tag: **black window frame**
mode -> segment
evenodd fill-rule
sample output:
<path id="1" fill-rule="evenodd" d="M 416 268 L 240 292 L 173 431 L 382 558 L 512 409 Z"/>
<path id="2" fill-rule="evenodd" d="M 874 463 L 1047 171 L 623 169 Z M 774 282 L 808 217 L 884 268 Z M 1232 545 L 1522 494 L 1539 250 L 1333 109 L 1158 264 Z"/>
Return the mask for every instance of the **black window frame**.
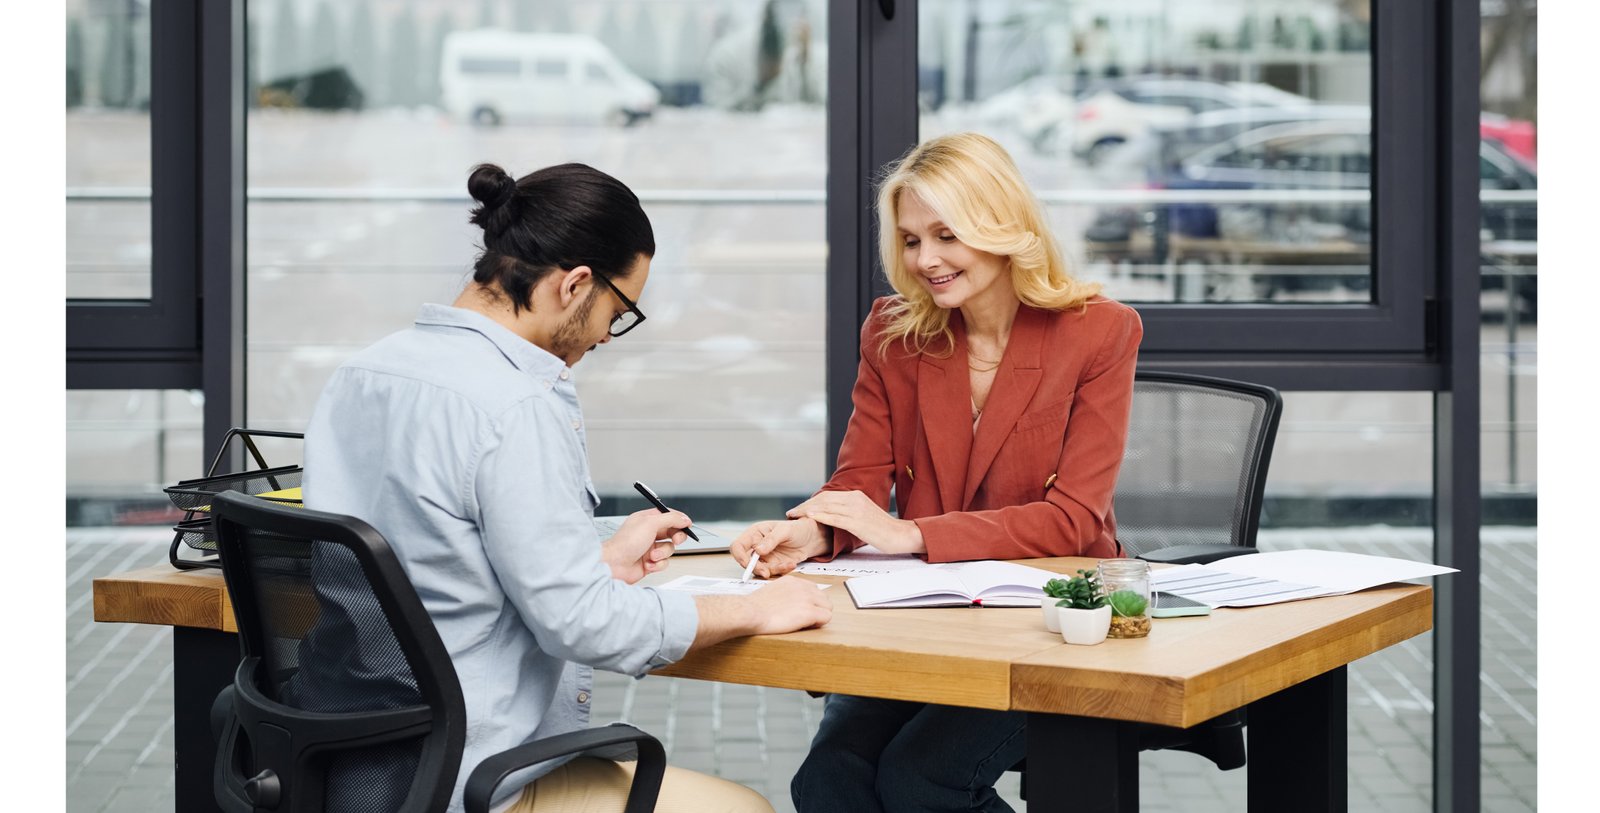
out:
<path id="1" fill-rule="evenodd" d="M 67 341 L 69 380 L 82 366 L 73 364 L 94 358 L 106 362 L 138 354 L 149 364 L 160 363 L 175 366 L 198 365 L 199 335 L 196 238 L 198 198 L 183 191 L 195 189 L 198 181 L 198 96 L 192 91 L 198 63 L 197 16 L 191 0 L 159 0 L 150 4 L 150 53 L 151 236 L 150 298 L 141 300 L 71 299 L 67 301 Z M 197 367 L 182 373 L 171 371 L 165 378 L 191 378 L 198 387 Z"/>
<path id="2" fill-rule="evenodd" d="M 1245 378 L 1286 389 L 1437 390 L 1444 382 L 1438 357 L 1437 283 L 1430 275 L 1405 270 L 1438 268 L 1439 244 L 1413 236 L 1435 232 L 1433 191 L 1438 189 L 1437 158 L 1429 149 L 1438 139 L 1440 23 L 1445 1 L 1427 3 L 1377 3 L 1372 6 L 1373 225 L 1372 300 L 1366 304 L 1139 304 L 1146 332 L 1141 357 L 1166 369 Z M 830 9 L 830 162 L 828 231 L 830 244 L 829 337 L 850 347 L 874 297 L 890 292 L 875 264 L 870 183 L 884 165 L 917 142 L 916 3 L 899 3 L 894 20 L 885 19 L 879 5 L 834 1 Z M 830 357 L 829 388 L 845 385 L 844 357 Z M 848 416 L 848 387 L 828 401 L 834 414 Z M 828 449 L 831 460 L 843 427 L 831 418 Z"/>
<path id="3" fill-rule="evenodd" d="M 219 448 L 228 428 L 244 425 L 245 337 L 245 109 L 248 84 L 245 63 L 245 0 L 154 0 L 150 3 L 151 103 L 151 297 L 143 300 L 67 299 L 66 304 L 65 377 L 68 389 L 188 389 L 204 391 L 203 432 L 206 449 Z"/>
<path id="4" fill-rule="evenodd" d="M 1477 809 L 1480 802 L 1478 531 L 1481 517 L 1479 487 L 1478 114 L 1479 8 L 1469 1 L 1374 2 L 1371 7 L 1373 294 L 1371 303 L 1350 305 L 1138 304 L 1146 328 L 1139 363 L 1147 369 L 1209 374 L 1304 391 L 1428 391 L 1434 395 L 1434 560 L 1463 572 L 1435 584 L 1434 809 Z M 917 4 L 830 0 L 827 225 L 827 470 L 831 470 L 852 409 L 850 397 L 859 358 L 859 330 L 874 298 L 890 292 L 876 261 L 872 183 L 884 166 L 918 142 Z"/>
<path id="5" fill-rule="evenodd" d="M 1141 365 L 1253 380 L 1288 390 L 1409 390 L 1435 393 L 1435 560 L 1464 572 L 1436 584 L 1435 807 L 1441 811 L 1479 807 L 1478 644 L 1478 114 L 1479 8 L 1472 2 L 1387 0 L 1372 4 L 1374 158 L 1375 300 L 1370 306 L 1140 305 L 1147 331 Z M 68 300 L 66 361 L 68 389 L 203 389 L 206 449 L 216 448 L 229 427 L 244 425 L 246 0 L 152 0 L 152 237 L 151 298 L 140 301 Z M 918 141 L 917 4 L 829 0 L 827 363 L 829 469 L 848 419 L 861 321 L 886 286 L 876 266 L 871 183 L 882 167 Z"/>

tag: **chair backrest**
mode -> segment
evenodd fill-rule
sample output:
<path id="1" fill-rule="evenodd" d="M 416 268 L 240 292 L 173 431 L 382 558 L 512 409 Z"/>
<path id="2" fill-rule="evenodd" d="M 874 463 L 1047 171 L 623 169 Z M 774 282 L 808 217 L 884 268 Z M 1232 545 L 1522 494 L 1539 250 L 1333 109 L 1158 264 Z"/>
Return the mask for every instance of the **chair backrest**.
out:
<path id="1" fill-rule="evenodd" d="M 278 504 L 236 493 L 217 494 L 214 511 L 222 565 L 241 640 L 242 659 L 233 683 L 230 713 L 223 727 L 214 777 L 215 796 L 224 810 L 339 811 L 385 813 L 444 810 L 453 791 L 464 745 L 466 715 L 461 689 L 448 652 L 393 551 L 374 528 L 355 518 Z"/>
<path id="2" fill-rule="evenodd" d="M 1223 544 L 1255 546 L 1267 470 L 1282 408 L 1281 396 L 1271 387 L 1197 375 L 1147 371 L 1136 372 L 1127 444 L 1114 498 L 1118 540 L 1130 557 L 1181 544 Z"/>

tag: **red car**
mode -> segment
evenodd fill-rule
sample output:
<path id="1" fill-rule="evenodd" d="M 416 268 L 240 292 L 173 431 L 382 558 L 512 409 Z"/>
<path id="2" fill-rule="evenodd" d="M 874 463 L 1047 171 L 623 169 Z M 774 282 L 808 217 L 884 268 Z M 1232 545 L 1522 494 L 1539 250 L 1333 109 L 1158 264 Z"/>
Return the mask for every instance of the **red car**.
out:
<path id="1" fill-rule="evenodd" d="M 1532 122 L 1509 118 L 1498 114 L 1484 113 L 1480 117 L 1480 133 L 1482 137 L 1497 141 L 1510 153 L 1536 167 L 1536 129 Z"/>

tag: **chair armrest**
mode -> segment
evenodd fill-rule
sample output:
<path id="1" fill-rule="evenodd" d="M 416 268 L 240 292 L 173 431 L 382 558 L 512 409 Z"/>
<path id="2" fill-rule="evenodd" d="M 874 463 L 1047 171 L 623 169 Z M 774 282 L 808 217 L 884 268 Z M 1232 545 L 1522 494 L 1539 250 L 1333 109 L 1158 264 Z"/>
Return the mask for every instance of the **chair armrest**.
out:
<path id="1" fill-rule="evenodd" d="M 1135 557 L 1146 561 L 1173 564 L 1206 564 L 1235 556 L 1258 553 L 1258 548 L 1221 543 L 1204 543 L 1169 546 L 1146 552 Z"/>
<path id="2" fill-rule="evenodd" d="M 465 787 L 464 798 L 466 813 L 489 813 L 494 790 L 513 772 L 563 755 L 577 754 L 626 743 L 637 743 L 639 757 L 624 813 L 649 813 L 654 809 L 666 765 L 664 749 L 654 737 L 630 725 L 615 723 L 607 726 L 582 730 L 540 739 L 487 757 L 472 770 Z"/>
<path id="3" fill-rule="evenodd" d="M 235 692 L 231 683 L 218 693 L 213 702 L 209 715 L 210 727 L 213 745 L 220 745 L 228 724 L 234 713 L 234 702 Z"/>

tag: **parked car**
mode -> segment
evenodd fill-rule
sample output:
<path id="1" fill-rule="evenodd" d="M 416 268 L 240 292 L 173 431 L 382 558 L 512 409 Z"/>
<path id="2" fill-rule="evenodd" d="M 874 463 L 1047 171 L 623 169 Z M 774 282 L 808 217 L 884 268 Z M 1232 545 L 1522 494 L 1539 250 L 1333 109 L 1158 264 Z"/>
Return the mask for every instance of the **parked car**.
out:
<path id="1" fill-rule="evenodd" d="M 1191 154 L 1173 166 L 1157 167 L 1151 185 L 1164 188 L 1216 189 L 1371 189 L 1371 152 L 1370 119 L 1364 118 L 1320 119 L 1272 125 L 1251 130 Z M 1480 185 L 1485 189 L 1508 190 L 1537 189 L 1536 172 L 1495 141 L 1480 140 Z M 1535 207 L 1491 202 L 1482 206 L 1484 238 L 1499 240 L 1535 240 L 1538 234 Z M 1215 214 L 1206 214 L 1207 206 L 1191 210 L 1188 218 L 1174 212 L 1173 231 L 1198 236 L 1221 236 Z M 1353 239 L 1364 239 L 1364 235 L 1352 234 Z M 1370 206 L 1354 207 L 1368 212 Z"/>
<path id="2" fill-rule="evenodd" d="M 1020 127 L 1024 117 L 1040 115 L 1039 111 L 1046 109 L 1069 112 L 1083 79 L 1071 74 L 1041 74 L 1033 76 L 1005 89 L 992 94 L 975 105 L 972 111 L 973 120 L 985 127 Z"/>
<path id="3" fill-rule="evenodd" d="M 361 110 L 365 102 L 364 94 L 345 68 L 337 66 L 307 73 L 282 77 L 262 84 L 258 89 L 257 102 L 260 107 L 294 108 L 329 110 Z"/>
<path id="4" fill-rule="evenodd" d="M 1370 119 L 1364 108 L 1322 108 L 1229 134 L 1240 122 L 1217 118 L 1192 127 L 1165 128 L 1131 148 L 1144 163 L 1146 187 L 1154 189 L 1364 191 L 1372 187 Z M 1368 251 L 1372 234 L 1371 205 L 1362 201 L 1316 200 L 1303 202 L 1219 203 L 1202 201 L 1103 210 L 1084 233 L 1091 252 L 1140 254 L 1133 258 L 1155 264 L 1168 263 L 1173 245 L 1216 247 L 1216 255 L 1242 262 L 1269 256 L 1273 265 L 1308 264 L 1355 261 Z M 1495 200 L 1493 195 L 1480 206 L 1484 241 L 1529 243 L 1537 240 L 1537 207 L 1528 202 Z M 1486 190 L 1536 190 L 1536 171 L 1493 139 L 1482 139 L 1479 147 L 1481 187 Z M 1304 274 L 1262 275 L 1254 296 L 1268 297 L 1277 290 L 1336 282 L 1360 290 L 1371 281 L 1367 276 L 1330 273 L 1320 278 Z M 1524 297 L 1534 296 L 1534 286 L 1528 285 Z"/>
<path id="5" fill-rule="evenodd" d="M 1312 100 L 1262 83 L 1231 82 L 1226 83 L 1195 79 L 1144 76 L 1093 85 L 1069 104 L 1043 103 L 1019 117 L 1019 127 L 1040 152 L 1069 152 L 1084 158 L 1089 164 L 1099 164 L 1109 153 L 1150 129 L 1179 126 L 1202 114 L 1232 109 L 1307 109 L 1316 105 Z"/>
<path id="6" fill-rule="evenodd" d="M 527 120 L 630 124 L 653 113 L 661 98 L 656 88 L 630 71 L 609 49 L 593 37 L 578 34 L 522 33 L 493 30 L 453 32 L 445 37 L 440 70 L 445 108 L 454 116 L 492 127 L 506 121 Z"/>
<path id="7" fill-rule="evenodd" d="M 1121 181 L 1142 189 L 1168 172 L 1176 171 L 1184 159 L 1202 150 L 1231 139 L 1243 133 L 1270 125 L 1317 120 L 1364 119 L 1371 113 L 1369 107 L 1352 105 L 1314 105 L 1310 107 L 1285 108 L 1275 107 L 1248 107 L 1218 110 L 1202 113 L 1177 124 L 1150 127 L 1110 154 L 1100 166 L 1099 176 L 1109 182 Z"/>
<path id="8" fill-rule="evenodd" d="M 1506 150 L 1529 165 L 1536 166 L 1536 126 L 1531 122 L 1490 113 L 1483 113 L 1480 118 L 1480 132 L 1482 136 L 1499 142 Z"/>

